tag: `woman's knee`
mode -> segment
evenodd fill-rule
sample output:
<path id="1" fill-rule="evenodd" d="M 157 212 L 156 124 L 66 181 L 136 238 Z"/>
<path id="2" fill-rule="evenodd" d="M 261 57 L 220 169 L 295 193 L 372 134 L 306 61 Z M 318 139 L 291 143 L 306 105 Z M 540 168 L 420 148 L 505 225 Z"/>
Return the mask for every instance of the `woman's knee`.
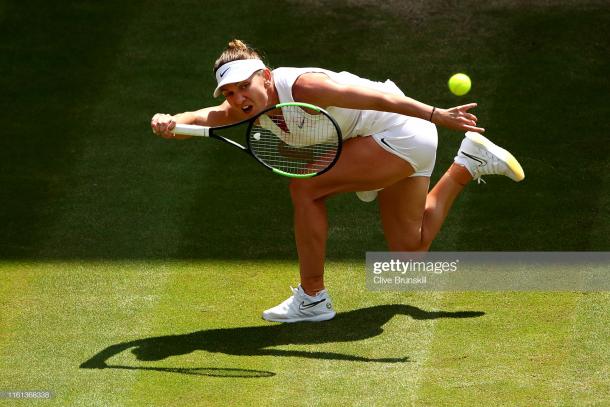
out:
<path id="1" fill-rule="evenodd" d="M 406 227 L 404 228 L 398 228 L 390 232 L 386 231 L 386 238 L 388 245 L 390 251 L 427 251 L 429 246 L 429 242 L 424 242 L 420 227 L 416 227 L 412 228 Z"/>
<path id="2" fill-rule="evenodd" d="M 290 195 L 292 200 L 294 204 L 306 202 L 310 202 L 317 199 L 316 189 L 314 184 L 308 179 L 292 179 L 289 185 Z"/>

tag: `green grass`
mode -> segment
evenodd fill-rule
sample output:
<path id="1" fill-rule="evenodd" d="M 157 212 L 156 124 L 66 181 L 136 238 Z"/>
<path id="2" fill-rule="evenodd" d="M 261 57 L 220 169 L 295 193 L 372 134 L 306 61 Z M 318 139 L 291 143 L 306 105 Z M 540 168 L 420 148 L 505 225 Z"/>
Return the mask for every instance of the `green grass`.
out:
<path id="1" fill-rule="evenodd" d="M 209 105 L 214 82 L 210 66 L 231 36 L 241 37 L 262 49 L 272 67 L 318 65 L 337 70 L 348 70 L 379 81 L 390 77 L 409 95 L 440 107 L 478 101 L 477 113 L 491 138 L 512 151 L 524 165 L 527 179 L 519 185 L 498 177 L 484 186 L 470 186 L 462 195 L 433 246 L 434 250 L 608 250 L 610 207 L 607 200 L 610 152 L 607 141 L 609 108 L 604 96 L 610 92 L 608 46 L 610 9 L 601 2 L 542 6 L 515 5 L 506 0 L 485 6 L 468 2 L 449 11 L 439 1 L 422 6 L 377 7 L 365 1 L 297 3 L 269 1 L 260 3 L 238 2 L 235 7 L 222 7 L 214 2 L 182 2 L 180 8 L 168 2 L 104 2 L 82 1 L 54 8 L 41 1 L 32 11 L 26 3 L 9 3 L 2 9 L 0 78 L 5 137 L 0 138 L 0 198 L 4 204 L 0 217 L 0 256 L 13 259 L 173 259 L 294 259 L 287 181 L 269 174 L 235 150 L 208 140 L 173 142 L 151 136 L 148 121 L 155 112 L 177 112 Z M 335 259 L 359 259 L 366 250 L 383 250 L 385 246 L 375 205 L 363 205 L 351 194 L 329 200 L 331 235 L 328 254 Z M 441 128 L 435 178 L 439 177 L 451 162 L 462 136 Z M 450 95 L 445 80 L 456 71 L 468 72 L 474 85 L 470 95 L 461 98 Z M 236 220 L 228 223 L 226 213 L 235 214 Z M 245 15 L 257 16 L 242 22 Z"/>
<path id="2" fill-rule="evenodd" d="M 337 405 L 588 405 L 603 404 L 610 400 L 609 372 L 610 350 L 605 340 L 610 333 L 605 312 L 610 303 L 609 293 L 372 293 L 365 290 L 361 264 L 335 261 L 327 267 L 335 304 L 341 311 L 335 319 L 325 324 L 270 324 L 258 318 L 260 311 L 284 299 L 288 285 L 294 282 L 294 264 L 287 262 L 206 262 L 133 262 L 3 263 L 0 270 L 4 283 L 0 293 L 0 374 L 3 388 L 50 390 L 56 394 L 50 405 Z M 87 360 L 91 369 L 78 367 Z"/>
<path id="3" fill-rule="evenodd" d="M 315 66 L 348 71 L 377 80 L 393 79 L 409 96 L 443 108 L 477 100 L 476 112 L 491 138 L 511 150 L 524 166 L 527 180 L 519 184 L 491 177 L 486 185 L 470 185 L 460 197 L 432 248 L 438 251 L 528 251 L 609 250 L 610 221 L 609 70 L 610 7 L 603 1 L 488 2 L 331 0 L 234 2 L 200 1 L 78 1 L 56 4 L 36 0 L 0 2 L 0 112 L 3 126 L 0 153 L 0 390 L 48 389 L 58 393 L 50 405 L 490 405 L 605 405 L 609 403 L 608 293 L 375 293 L 364 290 L 364 252 L 386 249 L 375 204 L 362 204 L 351 194 L 329 199 L 328 285 L 340 315 L 328 324 L 283 326 L 262 322 L 260 312 L 286 298 L 297 274 L 287 183 L 225 145 L 205 140 L 174 142 L 152 137 L 148 121 L 155 112 L 178 112 L 213 104 L 211 65 L 229 39 L 239 37 L 263 50 L 271 66 Z M 462 135 L 441 129 L 435 180 L 450 164 Z M 467 72 L 474 86 L 466 98 L 450 95 L 445 82 L 455 72 Z M 120 351 L 107 360 L 115 368 L 83 369 L 78 366 L 111 346 Z M 462 312 L 485 313 L 464 318 L 447 317 Z M 138 340 L 139 353 L 125 347 Z"/>

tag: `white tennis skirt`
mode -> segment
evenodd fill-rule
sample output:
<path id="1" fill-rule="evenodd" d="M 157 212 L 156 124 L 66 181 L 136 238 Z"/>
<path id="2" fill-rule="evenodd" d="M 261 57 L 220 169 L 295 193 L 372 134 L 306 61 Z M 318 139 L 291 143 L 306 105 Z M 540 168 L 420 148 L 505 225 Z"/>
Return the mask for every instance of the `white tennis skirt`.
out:
<path id="1" fill-rule="evenodd" d="M 434 168 L 436 157 L 436 152 L 438 141 L 438 136 L 436 127 L 432 122 L 417 118 L 409 117 L 404 124 L 389 129 L 372 135 L 373 139 L 384 149 L 408 162 L 416 171 L 410 177 L 419 176 L 423 176 L 430 177 Z"/>

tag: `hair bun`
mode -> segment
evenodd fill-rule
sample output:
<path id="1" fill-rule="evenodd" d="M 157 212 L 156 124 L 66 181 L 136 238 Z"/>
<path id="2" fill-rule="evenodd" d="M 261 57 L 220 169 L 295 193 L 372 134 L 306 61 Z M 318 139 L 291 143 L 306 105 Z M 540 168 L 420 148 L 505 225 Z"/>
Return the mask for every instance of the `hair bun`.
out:
<path id="1" fill-rule="evenodd" d="M 229 41 L 227 46 L 220 56 L 216 61 L 214 65 L 214 72 L 216 72 L 220 66 L 226 63 L 231 62 L 236 60 L 247 59 L 262 59 L 258 53 L 258 52 L 242 41 L 238 39 L 233 39 Z"/>
<path id="2" fill-rule="evenodd" d="M 243 42 L 241 40 L 237 39 L 233 39 L 228 43 L 228 47 L 229 49 L 242 50 L 248 50 L 249 47 Z"/>

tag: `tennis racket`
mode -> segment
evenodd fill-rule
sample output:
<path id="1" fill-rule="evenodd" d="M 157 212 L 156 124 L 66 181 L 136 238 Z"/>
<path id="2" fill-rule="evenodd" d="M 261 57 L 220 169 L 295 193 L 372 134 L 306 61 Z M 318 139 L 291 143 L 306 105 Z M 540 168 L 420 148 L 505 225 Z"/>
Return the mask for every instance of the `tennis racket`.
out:
<path id="1" fill-rule="evenodd" d="M 305 178 L 319 175 L 329 170 L 336 163 L 342 148 L 341 130 L 335 120 L 322 108 L 306 103 L 291 102 L 278 104 L 266 109 L 252 118 L 238 123 L 217 127 L 177 124 L 173 132 L 180 135 L 210 137 L 230 144 L 246 152 L 264 166 L 279 175 L 296 178 Z M 308 109 L 311 113 L 303 109 Z"/>

